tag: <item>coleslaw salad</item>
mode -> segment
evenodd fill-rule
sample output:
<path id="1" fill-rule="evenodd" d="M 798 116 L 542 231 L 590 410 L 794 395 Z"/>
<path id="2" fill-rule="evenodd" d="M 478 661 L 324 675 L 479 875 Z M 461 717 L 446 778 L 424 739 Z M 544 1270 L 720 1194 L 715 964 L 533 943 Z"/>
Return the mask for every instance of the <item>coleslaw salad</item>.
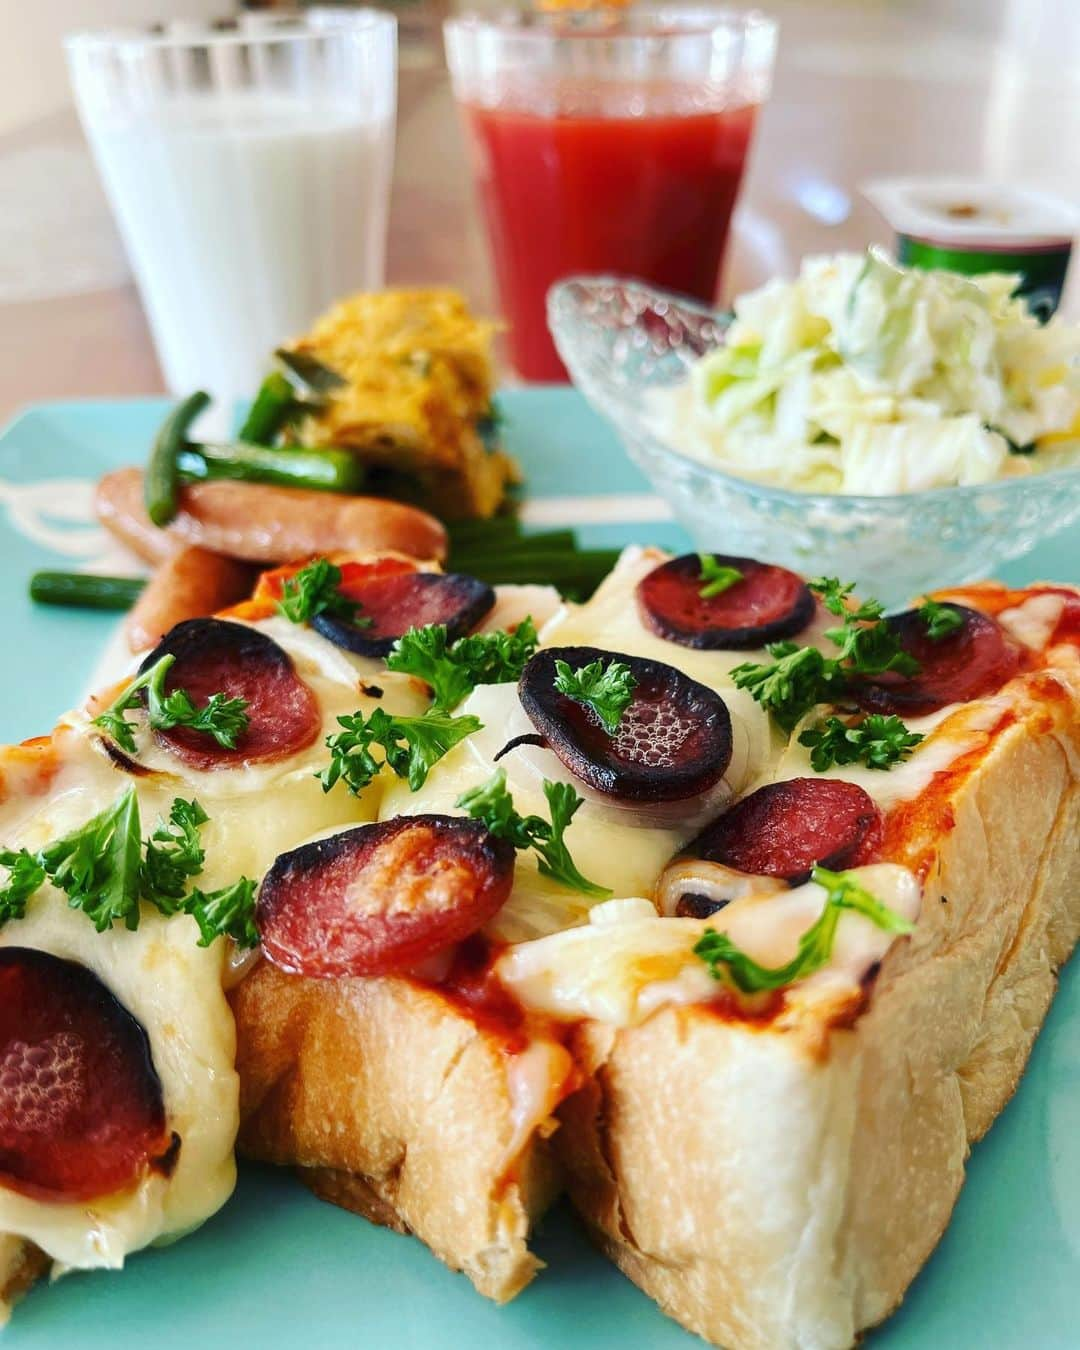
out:
<path id="1" fill-rule="evenodd" d="M 672 447 L 742 478 L 800 491 L 881 496 L 984 482 L 1080 464 L 1080 328 L 1056 318 L 1042 326 L 1015 293 L 1018 278 L 1006 273 L 971 276 L 901 267 L 876 248 L 867 253 L 805 259 L 796 281 L 773 281 L 737 300 L 725 343 L 696 361 L 685 384 L 654 395 L 654 428 Z"/>

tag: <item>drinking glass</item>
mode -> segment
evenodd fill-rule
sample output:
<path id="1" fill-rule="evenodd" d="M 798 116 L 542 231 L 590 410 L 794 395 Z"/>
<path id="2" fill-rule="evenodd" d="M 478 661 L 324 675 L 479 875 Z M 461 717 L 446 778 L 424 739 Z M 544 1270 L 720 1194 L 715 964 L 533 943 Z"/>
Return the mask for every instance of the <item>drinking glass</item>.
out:
<path id="1" fill-rule="evenodd" d="M 491 18 L 468 14 L 445 24 L 446 49 L 455 95 L 461 106 L 516 368 L 527 379 L 566 379 L 545 323 L 545 297 L 550 285 L 569 274 L 602 272 L 641 279 L 710 303 L 715 297 L 724 248 L 758 109 L 769 92 L 776 40 L 776 23 L 761 14 L 696 6 L 635 6 L 625 11 L 512 12 Z"/>
<path id="2" fill-rule="evenodd" d="M 383 281 L 396 100 L 396 25 L 393 17 L 371 10 L 312 10 L 301 16 L 250 15 L 228 24 L 174 23 L 147 31 L 113 31 L 73 35 L 64 42 L 78 109 L 134 272 L 167 384 L 178 395 L 202 387 L 227 403 L 253 394 L 274 347 L 304 329 L 333 299 L 353 289 L 378 287 Z"/>

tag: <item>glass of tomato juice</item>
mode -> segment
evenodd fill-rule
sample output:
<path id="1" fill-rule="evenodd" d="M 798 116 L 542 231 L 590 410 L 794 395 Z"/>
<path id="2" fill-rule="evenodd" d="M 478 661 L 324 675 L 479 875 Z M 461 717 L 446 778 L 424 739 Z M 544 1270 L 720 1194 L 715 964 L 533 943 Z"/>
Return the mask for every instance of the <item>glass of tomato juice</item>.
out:
<path id="1" fill-rule="evenodd" d="M 526 380 L 562 380 L 567 377 L 546 327 L 546 294 L 552 283 L 571 274 L 601 272 L 636 278 L 709 302 L 714 300 L 730 221 L 759 107 L 769 92 L 776 41 L 776 24 L 762 14 L 696 6 L 636 6 L 615 10 L 512 11 L 491 17 L 464 15 L 445 23 L 447 56 L 456 98 L 462 107 L 515 367 Z"/>

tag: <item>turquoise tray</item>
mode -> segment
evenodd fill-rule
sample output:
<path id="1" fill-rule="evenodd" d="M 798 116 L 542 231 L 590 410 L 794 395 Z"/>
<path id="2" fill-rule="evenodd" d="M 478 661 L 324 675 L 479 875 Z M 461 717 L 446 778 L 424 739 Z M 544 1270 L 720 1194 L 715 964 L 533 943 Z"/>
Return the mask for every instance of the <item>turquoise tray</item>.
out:
<path id="1" fill-rule="evenodd" d="M 560 1345 L 579 1350 L 689 1350 L 703 1343 L 680 1329 L 590 1248 L 569 1212 L 561 1205 L 542 1225 L 535 1246 L 549 1268 L 505 1309 L 490 1305 L 413 1239 L 394 1235 L 314 1199 L 286 1172 L 243 1166 L 236 1195 L 220 1214 L 178 1246 L 137 1254 L 122 1272 L 69 1276 L 50 1289 L 38 1288 L 21 1304 L 3 1338 L 4 1350 L 77 1345 L 80 1350 L 162 1350 L 227 1347 L 392 1347 L 396 1350 L 538 1350 Z M 1080 983 L 1068 971 L 1018 1094 L 971 1159 L 969 1177 L 946 1235 L 898 1313 L 870 1339 L 880 1350 L 964 1350 L 976 1347 L 1053 1349 L 1080 1346 Z M 165 405 L 157 400 L 57 403 L 29 409 L 0 436 L 0 593 L 6 633 L 0 673 L 0 741 L 47 731 L 56 715 L 81 695 L 115 621 L 109 616 L 38 609 L 26 598 L 26 578 L 37 567 L 71 567 L 72 556 L 30 540 L 14 523 L 27 504 L 19 486 L 46 480 L 94 479 L 105 468 L 142 460 Z M 642 476 L 625 460 L 610 430 L 570 390 L 534 388 L 504 394 L 509 446 L 524 465 L 535 520 L 572 519 L 590 544 L 649 542 L 675 546 L 686 539 L 657 507 Z M 1040 577 L 1080 581 L 1080 531 L 1070 531 L 1003 572 L 1017 584 Z M 62 531 L 78 522 L 46 521 Z"/>

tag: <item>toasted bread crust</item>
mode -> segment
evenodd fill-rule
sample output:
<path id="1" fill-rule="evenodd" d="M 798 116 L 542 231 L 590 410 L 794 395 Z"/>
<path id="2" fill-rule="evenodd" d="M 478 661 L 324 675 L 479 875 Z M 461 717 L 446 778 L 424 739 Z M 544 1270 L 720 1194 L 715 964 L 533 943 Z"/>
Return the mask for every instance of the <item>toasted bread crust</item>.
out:
<path id="1" fill-rule="evenodd" d="M 47 1255 L 33 1244 L 13 1235 L 1 1235 L 0 1240 L 0 1328 L 6 1323 L 10 1315 L 12 1307 L 49 1268 L 51 1263 Z"/>
<path id="2" fill-rule="evenodd" d="M 301 1167 L 315 1192 L 386 1225 L 417 1234 L 448 1266 L 466 1273 L 480 1292 L 499 1302 L 511 1297 L 531 1279 L 541 1263 L 526 1248 L 530 1223 L 556 1191 L 556 1175 L 547 1144 L 535 1137 L 511 1165 L 509 1151 L 515 1132 L 503 1044 L 433 990 L 401 978 L 316 980 L 284 975 L 264 961 L 231 995 L 238 1031 L 238 1068 L 242 1082 L 240 1147 L 249 1157 Z"/>
<path id="3" fill-rule="evenodd" d="M 730 1350 L 838 1350 L 894 1309 L 945 1229 L 963 1180 L 969 1144 L 983 1135 L 1014 1091 L 1055 989 L 1057 971 L 1080 936 L 1080 673 L 1062 673 L 1057 696 L 1036 678 L 1017 682 L 1012 719 L 978 765 L 948 788 L 926 880 L 922 914 L 914 938 L 894 946 L 880 971 L 867 1012 L 850 1027 L 833 1028 L 823 1056 L 808 1037 L 729 1023 L 705 1008 L 667 1009 L 633 1030 L 585 1026 L 574 1048 L 590 1082 L 560 1108 L 564 1124 L 555 1141 L 569 1172 L 572 1198 L 605 1250 L 629 1276 L 684 1325 Z"/>

